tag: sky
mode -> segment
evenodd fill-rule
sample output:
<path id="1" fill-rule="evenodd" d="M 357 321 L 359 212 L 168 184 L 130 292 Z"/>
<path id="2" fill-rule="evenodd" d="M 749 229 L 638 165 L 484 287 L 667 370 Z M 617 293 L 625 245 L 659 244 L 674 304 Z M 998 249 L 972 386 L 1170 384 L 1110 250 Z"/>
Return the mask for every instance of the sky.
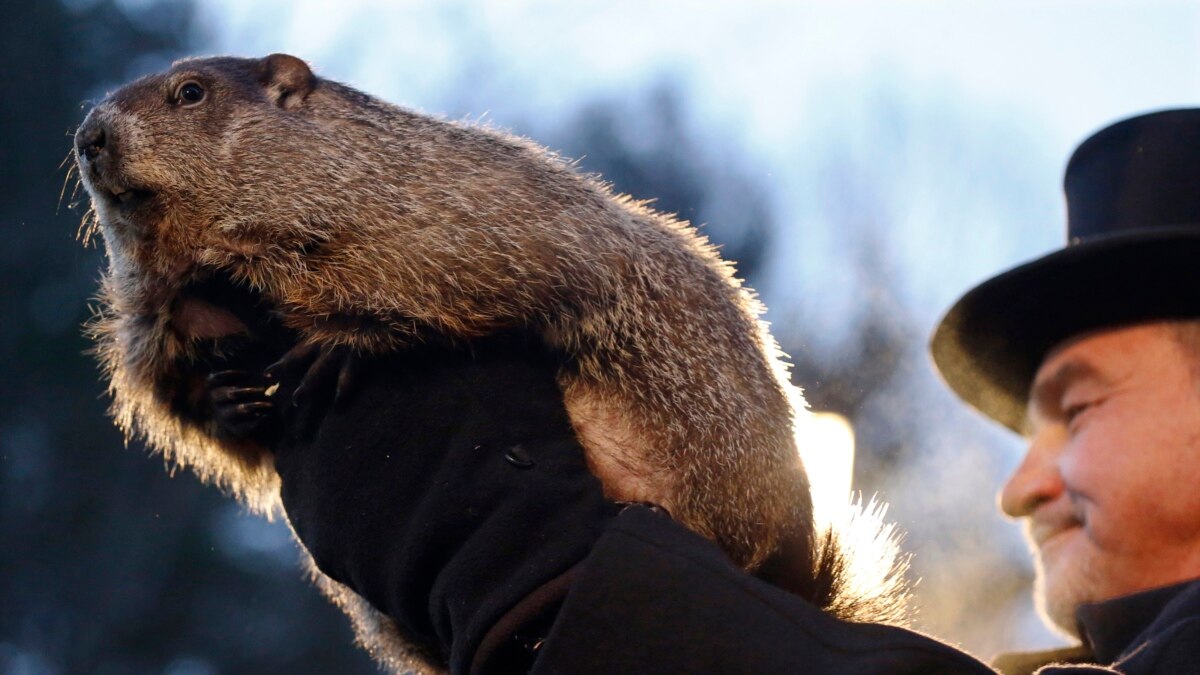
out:
<path id="1" fill-rule="evenodd" d="M 279 51 L 300 55 L 323 76 L 343 81 L 390 101 L 454 118 L 482 118 L 501 127 L 528 125 L 550 129 L 590 98 L 618 96 L 670 79 L 686 93 L 692 125 L 740 147 L 783 219 L 759 287 L 775 325 L 804 322 L 820 326 L 813 352 L 829 354 L 858 326 L 865 293 L 889 292 L 913 321 L 912 364 L 893 394 L 929 402 L 877 413 L 929 428 L 926 460 L 896 478 L 896 513 L 919 543 L 946 510 L 969 498 L 1017 564 L 1029 565 L 1016 530 L 996 517 L 990 496 L 1021 454 L 1020 442 L 954 404 L 930 370 L 922 345 L 939 317 L 970 285 L 1063 244 L 1061 173 L 1072 148 L 1100 126 L 1143 111 L 1200 104 L 1200 2 L 1023 1 L 661 2 L 618 0 L 603 2 L 446 2 L 202 0 L 198 42 L 211 52 L 253 56 Z M 867 243 L 884 252 L 886 289 L 866 287 L 845 257 Z M 1018 646 L 1031 647 L 1057 643 L 1024 608 L 1014 609 Z M 931 474 L 956 477 L 934 494 L 927 488 Z M 916 555 L 936 556 L 933 545 Z M 971 481 L 954 472 L 976 472 Z"/>

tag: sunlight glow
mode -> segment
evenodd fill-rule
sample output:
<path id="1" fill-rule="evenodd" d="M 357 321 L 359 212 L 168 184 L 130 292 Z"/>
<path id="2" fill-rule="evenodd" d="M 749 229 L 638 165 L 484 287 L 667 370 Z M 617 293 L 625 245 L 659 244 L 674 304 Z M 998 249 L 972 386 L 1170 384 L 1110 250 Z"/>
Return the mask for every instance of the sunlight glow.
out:
<path id="1" fill-rule="evenodd" d="M 797 425 L 797 439 L 802 461 L 810 481 L 816 519 L 818 523 L 828 524 L 843 514 L 850 499 L 855 451 L 854 431 L 849 421 L 842 415 L 831 412 L 815 412 L 801 418 Z"/>

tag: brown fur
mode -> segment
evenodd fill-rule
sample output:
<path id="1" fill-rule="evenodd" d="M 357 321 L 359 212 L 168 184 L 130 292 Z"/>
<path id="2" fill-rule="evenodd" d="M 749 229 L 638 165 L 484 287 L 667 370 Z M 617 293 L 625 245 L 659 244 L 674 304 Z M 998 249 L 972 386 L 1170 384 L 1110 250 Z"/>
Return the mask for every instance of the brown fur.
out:
<path id="1" fill-rule="evenodd" d="M 218 442 L 203 425 L 182 421 L 164 402 L 164 392 L 178 388 L 198 333 L 179 328 L 179 289 L 218 270 L 260 293 L 303 341 L 349 345 L 366 352 L 392 351 L 432 333 L 463 340 L 510 328 L 533 330 L 571 358 L 560 377 L 569 410 L 596 472 L 613 498 L 662 502 L 681 522 L 718 543 L 740 565 L 753 571 L 787 545 L 802 553 L 789 559 L 815 600 L 857 618 L 879 618 L 880 604 L 861 603 L 837 586 L 837 544 L 817 542 L 806 475 L 799 461 L 792 425 L 804 402 L 788 380 L 782 355 L 759 317 L 763 307 L 692 227 L 618 194 L 533 143 L 489 129 L 448 123 L 384 103 L 340 84 L 316 77 L 295 57 L 276 55 L 261 60 L 222 58 L 179 61 L 166 73 L 135 81 L 108 96 L 88 117 L 109 126 L 116 164 L 107 182 L 82 170 L 110 258 L 102 293 L 104 308 L 93 328 L 120 426 L 266 513 L 277 507 L 278 480 L 263 449 Z M 194 107 L 180 106 L 172 96 L 189 79 L 204 86 L 208 98 Z M 122 210 L 108 194 L 117 185 L 150 193 L 135 210 Z M 878 585 L 867 594 L 888 596 Z"/>

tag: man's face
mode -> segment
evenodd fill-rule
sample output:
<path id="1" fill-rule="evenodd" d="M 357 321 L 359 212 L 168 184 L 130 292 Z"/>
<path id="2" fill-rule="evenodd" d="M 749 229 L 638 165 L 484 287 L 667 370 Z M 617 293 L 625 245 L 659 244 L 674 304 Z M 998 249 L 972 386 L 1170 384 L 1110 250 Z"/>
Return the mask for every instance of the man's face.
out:
<path id="1" fill-rule="evenodd" d="M 1200 392 L 1192 371 L 1196 365 L 1163 322 L 1090 333 L 1062 344 L 1043 361 L 1036 375 L 1029 402 L 1031 433 L 1028 454 L 1000 493 L 1001 508 L 1010 516 L 1026 518 L 1027 532 L 1038 561 L 1037 601 L 1047 617 L 1070 634 L 1076 632 L 1074 612 L 1077 605 L 1200 577 Z"/>

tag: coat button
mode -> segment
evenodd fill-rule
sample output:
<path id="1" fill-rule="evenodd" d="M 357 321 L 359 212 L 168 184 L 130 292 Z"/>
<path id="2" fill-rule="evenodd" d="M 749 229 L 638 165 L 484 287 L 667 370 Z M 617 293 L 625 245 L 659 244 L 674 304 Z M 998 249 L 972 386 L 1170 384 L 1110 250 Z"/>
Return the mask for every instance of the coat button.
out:
<path id="1" fill-rule="evenodd" d="M 519 444 L 515 444 L 508 449 L 504 455 L 504 459 L 514 466 L 518 468 L 526 469 L 534 466 L 534 462 L 525 449 Z"/>

